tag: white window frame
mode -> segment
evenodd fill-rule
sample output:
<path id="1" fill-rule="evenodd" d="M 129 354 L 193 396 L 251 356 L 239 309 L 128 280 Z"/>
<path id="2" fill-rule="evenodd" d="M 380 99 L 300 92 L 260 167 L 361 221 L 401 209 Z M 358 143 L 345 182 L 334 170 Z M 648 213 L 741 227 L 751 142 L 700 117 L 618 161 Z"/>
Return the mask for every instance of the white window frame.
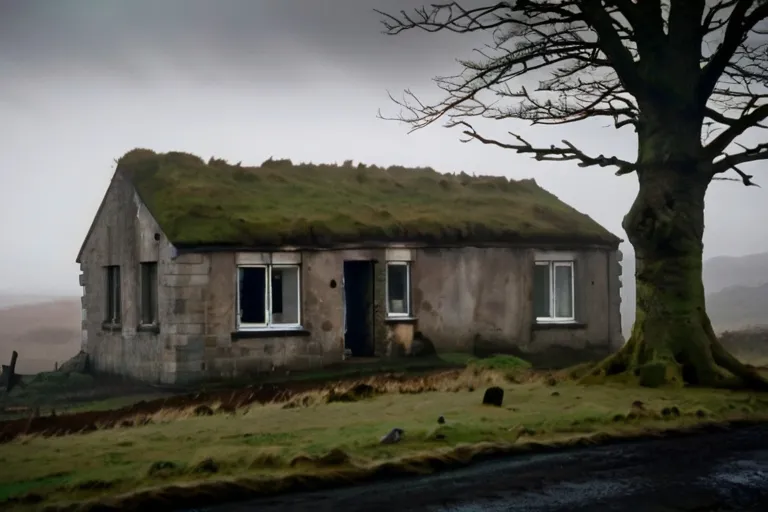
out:
<path id="1" fill-rule="evenodd" d="M 544 317 L 536 317 L 537 323 L 573 323 L 576 321 L 575 314 L 576 307 L 575 296 L 575 268 L 574 261 L 570 260 L 540 260 L 535 262 L 535 266 L 547 266 L 549 273 L 549 308 L 550 316 Z M 565 267 L 570 268 L 571 290 L 571 303 L 572 307 L 571 316 L 567 317 L 552 316 L 557 312 L 556 304 L 555 269 L 558 267 Z"/>
<path id="2" fill-rule="evenodd" d="M 239 331 L 281 330 L 298 329 L 302 328 L 301 322 L 302 318 L 301 281 L 301 264 L 242 264 L 237 266 L 236 277 L 236 283 L 237 327 Z M 297 314 L 298 321 L 295 323 L 272 323 L 271 301 L 272 285 L 272 270 L 276 268 L 296 268 L 298 273 L 297 286 L 298 311 Z M 249 268 L 265 268 L 265 323 L 245 323 L 241 322 L 240 295 L 240 269 L 246 269 Z"/>
<path id="3" fill-rule="evenodd" d="M 411 294 L 411 261 L 386 261 L 386 268 L 385 295 L 387 318 L 411 318 L 412 313 Z M 405 305 L 406 312 L 402 313 L 390 312 L 389 287 L 389 272 L 390 266 L 405 266 L 406 270 Z"/>

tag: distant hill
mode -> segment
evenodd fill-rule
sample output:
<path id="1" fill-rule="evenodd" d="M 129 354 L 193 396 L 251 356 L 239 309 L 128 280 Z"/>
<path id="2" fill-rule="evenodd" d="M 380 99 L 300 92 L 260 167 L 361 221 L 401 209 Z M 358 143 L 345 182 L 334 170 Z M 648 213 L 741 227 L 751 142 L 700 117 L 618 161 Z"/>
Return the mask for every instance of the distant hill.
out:
<path id="1" fill-rule="evenodd" d="M 0 290 L 0 309 L 16 306 L 31 304 L 35 304 L 63 299 L 69 299 L 72 297 L 51 295 L 25 294 L 21 294 Z"/>
<path id="2" fill-rule="evenodd" d="M 757 286 L 768 283 L 768 253 L 760 253 L 740 257 L 722 256 L 712 258 L 704 262 L 704 283 L 707 294 L 713 294 L 734 286 Z"/>
<path id="3" fill-rule="evenodd" d="M 52 369 L 55 362 L 63 362 L 77 353 L 81 344 L 81 313 L 80 298 L 74 297 L 49 300 L 32 297 L 6 297 L 6 303 L 10 302 L 15 305 L 0 308 L 0 363 L 8 364 L 12 351 L 16 350 L 19 354 L 17 369 L 20 373 L 32 373 Z"/>
<path id="4" fill-rule="evenodd" d="M 723 289 L 707 296 L 707 307 L 711 320 L 716 331 L 735 330 L 764 326 L 768 327 L 768 282 L 757 286 L 734 286 Z"/>
<path id="5" fill-rule="evenodd" d="M 719 332 L 764 325 L 768 325 L 768 252 L 743 256 L 719 256 L 704 261 L 703 279 L 707 297 L 707 307 L 715 330 Z M 624 334 L 628 337 L 634 317 L 635 297 L 634 268 L 634 256 L 630 248 L 622 247 L 624 251 L 622 301 L 622 321 Z"/>

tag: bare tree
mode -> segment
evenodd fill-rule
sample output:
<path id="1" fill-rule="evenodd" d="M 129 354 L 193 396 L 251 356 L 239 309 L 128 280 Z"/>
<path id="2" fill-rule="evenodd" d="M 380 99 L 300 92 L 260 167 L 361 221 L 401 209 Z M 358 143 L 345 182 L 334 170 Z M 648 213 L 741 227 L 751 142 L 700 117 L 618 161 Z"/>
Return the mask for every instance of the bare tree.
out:
<path id="1" fill-rule="evenodd" d="M 614 166 L 619 176 L 637 174 L 640 190 L 622 224 L 636 253 L 637 313 L 631 336 L 624 347 L 595 367 L 593 377 L 626 373 L 640 376 L 640 381 L 664 380 L 711 386 L 739 383 L 761 388 L 768 386 L 755 370 L 732 357 L 717 340 L 705 309 L 702 269 L 705 194 L 712 180 L 729 179 L 755 186 L 744 165 L 768 159 L 768 142 L 746 147 L 737 140 L 749 131 L 764 128 L 768 113 L 768 42 L 768 0 L 515 0 L 466 9 L 457 2 L 435 5 L 393 15 L 380 12 L 387 34 L 394 35 L 416 28 L 429 32 L 488 33 L 491 43 L 477 50 L 478 59 L 462 61 L 462 73 L 434 79 L 444 93 L 440 102 L 426 105 L 408 90 L 399 105 L 404 109 L 398 119 L 419 130 L 444 117 L 449 127 L 459 127 L 467 138 L 532 156 L 538 160 L 574 161 L 580 166 Z M 638 141 L 637 158 L 631 162 L 614 156 L 588 155 L 567 141 L 548 147 L 535 147 L 514 132 L 507 141 L 485 137 L 469 124 L 473 118 L 526 120 L 535 125 L 564 124 L 595 118 L 609 118 L 616 129 L 633 127 Z M 520 85 L 521 78 L 547 76 L 530 90 Z"/>

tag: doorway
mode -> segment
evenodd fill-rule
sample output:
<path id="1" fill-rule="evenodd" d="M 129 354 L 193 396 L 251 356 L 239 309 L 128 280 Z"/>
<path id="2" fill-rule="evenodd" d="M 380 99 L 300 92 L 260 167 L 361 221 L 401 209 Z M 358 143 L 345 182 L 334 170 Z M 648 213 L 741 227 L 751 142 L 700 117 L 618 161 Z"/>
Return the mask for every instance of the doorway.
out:
<path id="1" fill-rule="evenodd" d="M 345 261 L 343 265 L 343 280 L 345 327 L 345 349 L 349 349 L 354 357 L 369 357 L 374 355 L 374 338 L 373 334 L 374 318 L 374 261 Z"/>

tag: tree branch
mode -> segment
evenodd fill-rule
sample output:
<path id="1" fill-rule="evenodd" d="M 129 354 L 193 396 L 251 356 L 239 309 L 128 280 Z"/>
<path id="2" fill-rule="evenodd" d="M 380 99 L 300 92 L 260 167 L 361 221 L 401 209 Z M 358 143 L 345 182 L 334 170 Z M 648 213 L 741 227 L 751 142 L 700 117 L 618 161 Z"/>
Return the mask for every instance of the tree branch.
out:
<path id="1" fill-rule="evenodd" d="M 756 8 L 748 15 L 749 8 L 756 4 L 755 0 L 737 0 L 729 18 L 723 40 L 710 60 L 702 70 L 699 89 L 699 96 L 705 101 L 714 90 L 723 73 L 737 50 L 751 30 L 761 21 L 768 18 L 768 2 L 764 2 Z"/>
<path id="2" fill-rule="evenodd" d="M 557 147 L 553 145 L 548 148 L 537 148 L 533 146 L 519 135 L 509 132 L 509 135 L 516 139 L 519 143 L 515 144 L 506 143 L 480 135 L 467 121 L 458 121 L 450 126 L 462 126 L 466 129 L 461 132 L 469 138 L 460 141 L 469 142 L 473 139 L 488 145 L 493 145 L 505 149 L 512 150 L 520 154 L 529 154 L 539 161 L 578 161 L 578 167 L 585 167 L 597 166 L 601 167 L 616 166 L 620 169 L 616 172 L 617 176 L 633 173 L 636 169 L 635 165 L 614 156 L 608 157 L 601 155 L 594 157 L 587 155 L 566 140 L 561 141 L 564 147 Z"/>
<path id="3" fill-rule="evenodd" d="M 713 167 L 713 176 L 719 174 L 726 172 L 729 170 L 734 169 L 741 173 L 735 166 L 747 163 L 764 160 L 768 160 L 768 143 L 762 143 L 751 148 L 741 147 L 745 150 L 736 154 L 726 155 L 721 159 L 714 162 Z"/>
<path id="4" fill-rule="evenodd" d="M 705 147 L 705 151 L 713 158 L 723 153 L 730 144 L 747 130 L 758 125 L 763 121 L 768 119 L 768 103 L 755 109 L 750 113 L 743 116 L 731 122 L 728 128 Z"/>
<path id="5" fill-rule="evenodd" d="M 598 36 L 598 43 L 601 49 L 609 58 L 624 87 L 636 97 L 644 95 L 644 88 L 632 55 L 622 42 L 612 23 L 612 18 L 602 5 L 601 0 L 583 0 L 580 5 L 581 10 L 587 23 L 594 29 Z"/>

